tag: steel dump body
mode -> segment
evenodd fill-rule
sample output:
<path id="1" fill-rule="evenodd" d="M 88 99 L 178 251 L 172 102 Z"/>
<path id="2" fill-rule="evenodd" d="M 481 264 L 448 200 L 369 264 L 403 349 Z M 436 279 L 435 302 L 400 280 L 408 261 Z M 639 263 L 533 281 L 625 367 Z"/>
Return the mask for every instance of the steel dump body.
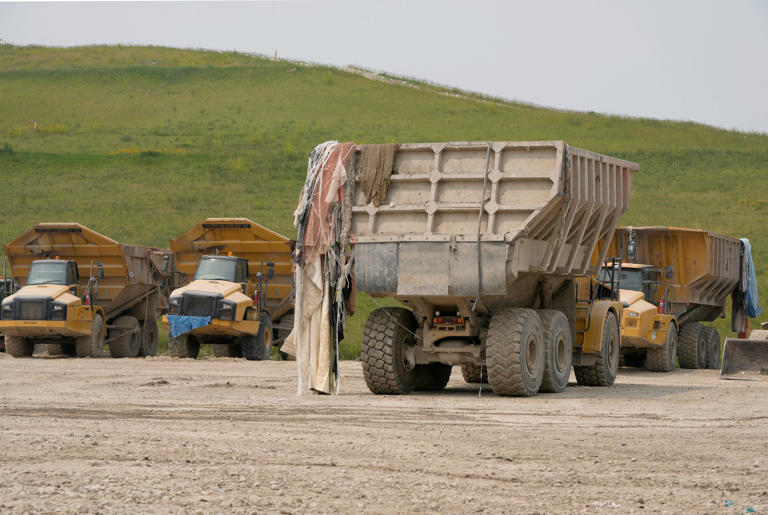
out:
<path id="1" fill-rule="evenodd" d="M 635 236 L 635 255 L 631 262 L 651 265 L 661 269 L 671 267 L 671 278 L 665 281 L 671 288 L 671 314 L 677 316 L 680 322 L 712 321 L 723 312 L 726 298 L 739 285 L 742 242 L 737 239 L 702 230 L 671 227 L 618 227 L 607 249 L 609 256 L 629 256 L 628 249 L 630 234 Z"/>
<path id="2" fill-rule="evenodd" d="M 234 256 L 247 259 L 249 267 L 249 280 L 255 284 L 263 260 L 266 273 L 266 263 L 270 262 L 274 263 L 274 278 L 269 281 L 267 292 L 267 302 L 270 307 L 289 302 L 292 294 L 291 255 L 292 248 L 290 239 L 266 228 L 246 218 L 209 218 L 170 242 L 171 248 L 175 254 L 177 270 L 184 275 L 187 283 L 193 279 L 201 256 L 216 254 L 226 255 L 230 253 Z"/>
<path id="3" fill-rule="evenodd" d="M 506 306 L 530 306 L 543 275 L 554 279 L 587 274 L 595 270 L 591 258 L 597 241 L 613 233 L 619 216 L 628 208 L 633 172 L 639 168 L 636 164 L 571 147 L 560 141 L 537 142 L 492 142 L 484 200 L 482 195 L 489 144 L 482 142 L 404 144 L 397 150 L 385 203 L 378 207 L 367 201 L 365 192 L 358 187 L 352 213 L 352 231 L 357 237 L 355 274 L 358 289 L 377 295 L 402 298 L 428 298 L 431 305 L 439 306 L 455 297 L 474 298 L 478 292 L 478 218 L 481 211 L 480 239 L 481 311 Z M 356 169 L 357 183 L 365 170 Z"/>
<path id="4" fill-rule="evenodd" d="M 147 299 L 151 300 L 142 314 L 137 313 L 138 319 L 155 319 L 167 310 L 167 300 L 164 294 L 157 294 L 168 288 L 173 263 L 171 250 L 122 244 L 76 223 L 41 223 L 4 246 L 14 279 L 21 287 L 25 286 L 31 263 L 36 260 L 51 259 L 71 260 L 77 263 L 80 287 L 85 291 L 91 272 L 91 264 L 95 276 L 98 263 L 102 263 L 104 277 L 98 280 L 97 302 L 108 320 Z"/>

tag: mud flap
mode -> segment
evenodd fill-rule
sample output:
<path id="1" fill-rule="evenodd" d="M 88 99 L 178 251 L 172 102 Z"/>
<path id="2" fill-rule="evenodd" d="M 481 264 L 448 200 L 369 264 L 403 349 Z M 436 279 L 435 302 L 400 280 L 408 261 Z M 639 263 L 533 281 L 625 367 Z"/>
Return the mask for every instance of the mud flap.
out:
<path id="1" fill-rule="evenodd" d="M 758 339 L 763 331 L 753 331 L 749 339 L 726 338 L 720 375 L 721 379 L 739 379 L 743 377 L 761 375 L 768 376 L 768 338 Z"/>

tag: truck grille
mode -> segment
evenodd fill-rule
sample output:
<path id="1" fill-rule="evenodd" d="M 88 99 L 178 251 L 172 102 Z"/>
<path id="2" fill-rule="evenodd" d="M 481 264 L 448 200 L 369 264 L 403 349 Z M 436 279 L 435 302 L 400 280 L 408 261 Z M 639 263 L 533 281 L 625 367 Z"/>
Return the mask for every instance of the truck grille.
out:
<path id="1" fill-rule="evenodd" d="M 43 320 L 47 318 L 45 315 L 46 310 L 44 309 L 42 300 L 36 300 L 34 301 L 18 301 L 18 315 L 17 319 L 22 320 Z"/>
<path id="2" fill-rule="evenodd" d="M 184 295 L 183 298 L 181 310 L 181 314 L 187 316 L 214 316 L 215 314 L 216 303 L 217 297 L 211 296 L 189 295 Z"/>

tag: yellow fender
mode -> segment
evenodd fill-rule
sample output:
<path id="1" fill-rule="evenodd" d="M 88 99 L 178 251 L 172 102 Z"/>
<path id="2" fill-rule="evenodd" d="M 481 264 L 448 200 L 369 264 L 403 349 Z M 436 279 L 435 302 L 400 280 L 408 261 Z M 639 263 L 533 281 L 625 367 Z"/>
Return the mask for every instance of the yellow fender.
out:
<path id="1" fill-rule="evenodd" d="M 588 330 L 582 336 L 582 353 L 587 354 L 594 354 L 600 351 L 602 345 L 603 329 L 607 314 L 611 311 L 616 317 L 617 325 L 620 326 L 621 321 L 622 307 L 621 302 L 608 300 L 599 300 L 594 302 L 590 311 Z M 621 332 L 619 327 L 619 338 Z"/>

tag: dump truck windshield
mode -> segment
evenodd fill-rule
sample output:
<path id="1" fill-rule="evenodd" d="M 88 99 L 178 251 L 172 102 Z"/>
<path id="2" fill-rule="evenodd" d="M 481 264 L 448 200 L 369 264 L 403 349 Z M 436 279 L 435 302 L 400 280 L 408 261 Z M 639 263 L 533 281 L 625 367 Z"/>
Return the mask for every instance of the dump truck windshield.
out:
<path id="1" fill-rule="evenodd" d="M 219 280 L 235 282 L 236 263 L 234 260 L 215 258 L 208 258 L 200 260 L 195 276 L 195 280 Z"/>
<path id="2" fill-rule="evenodd" d="M 620 280 L 620 288 L 626 290 L 643 291 L 642 273 L 642 269 L 627 269 L 623 268 L 621 271 Z M 610 280 L 609 271 L 604 268 L 600 271 L 598 278 L 599 282 L 606 282 Z"/>
<path id="3" fill-rule="evenodd" d="M 59 262 L 33 262 L 30 269 L 27 282 L 28 285 L 41 285 L 46 284 L 67 285 L 67 261 L 61 261 Z"/>

